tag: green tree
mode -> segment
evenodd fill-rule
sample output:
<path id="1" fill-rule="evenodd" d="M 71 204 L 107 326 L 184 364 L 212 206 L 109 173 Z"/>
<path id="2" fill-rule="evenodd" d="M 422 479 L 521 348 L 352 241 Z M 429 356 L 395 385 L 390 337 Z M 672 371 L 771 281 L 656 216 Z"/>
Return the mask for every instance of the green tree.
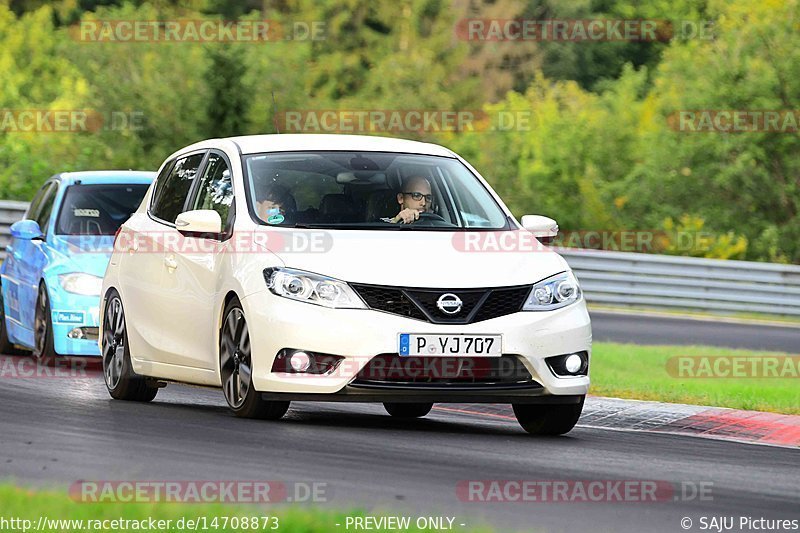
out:
<path id="1" fill-rule="evenodd" d="M 797 133 L 755 132 L 733 133 L 676 131 L 668 126 L 671 117 L 683 110 L 796 110 L 800 90 L 800 35 L 796 30 L 800 17 L 797 0 L 763 3 L 752 0 L 736 0 L 731 2 L 714 1 L 708 8 L 716 21 L 714 39 L 676 43 L 668 49 L 656 73 L 651 97 L 661 126 L 650 138 L 649 149 L 624 183 L 632 199 L 628 207 L 628 216 L 655 222 L 667 216 L 677 219 L 684 213 L 702 216 L 708 229 L 719 232 L 734 231 L 745 236 L 749 243 L 746 258 L 800 262 L 800 162 L 796 157 L 800 144 Z"/>
<path id="2" fill-rule="evenodd" d="M 247 120 L 248 102 L 252 99 L 243 83 L 243 78 L 246 72 L 246 67 L 240 48 L 233 46 L 209 47 L 208 52 L 210 60 L 205 76 L 205 81 L 209 88 L 210 95 L 207 104 L 208 125 L 206 130 L 208 136 L 219 137 L 242 135 L 247 131 Z"/>

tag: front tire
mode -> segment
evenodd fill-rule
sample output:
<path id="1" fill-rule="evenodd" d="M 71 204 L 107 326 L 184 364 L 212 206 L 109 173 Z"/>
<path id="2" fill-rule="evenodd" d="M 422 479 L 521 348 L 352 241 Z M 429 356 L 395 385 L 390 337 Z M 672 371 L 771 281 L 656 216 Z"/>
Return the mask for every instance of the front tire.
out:
<path id="1" fill-rule="evenodd" d="M 24 352 L 16 347 L 9 339 L 8 334 L 5 314 L 4 301 L 2 287 L 0 284 L 0 354 L 7 355 L 20 355 Z"/>
<path id="2" fill-rule="evenodd" d="M 224 396 L 231 410 L 237 417 L 276 420 L 282 418 L 288 410 L 290 401 L 265 401 L 252 383 L 252 362 L 249 332 L 241 305 L 237 298 L 233 298 L 225 307 L 220 335 L 220 372 Z"/>
<path id="3" fill-rule="evenodd" d="M 553 436 L 565 434 L 574 428 L 581 414 L 586 396 L 582 396 L 578 404 L 512 404 L 513 409 L 519 423 L 525 431 L 532 435 Z"/>
<path id="4" fill-rule="evenodd" d="M 157 396 L 158 388 L 149 386 L 147 380 L 134 372 L 131 363 L 125 316 L 120 296 L 113 290 L 109 295 L 106 305 L 103 326 L 102 358 L 104 379 L 108 390 L 112 398 L 120 400 L 143 402 L 151 401 Z"/>
<path id="5" fill-rule="evenodd" d="M 47 288 L 44 283 L 40 283 L 39 288 L 35 313 L 34 332 L 34 345 L 33 356 L 42 361 L 53 361 L 57 356 L 54 346 L 52 316 Z"/>
<path id="6" fill-rule="evenodd" d="M 432 410 L 433 403 L 404 403 L 384 402 L 384 408 L 391 416 L 399 418 L 418 418 L 426 416 Z"/>

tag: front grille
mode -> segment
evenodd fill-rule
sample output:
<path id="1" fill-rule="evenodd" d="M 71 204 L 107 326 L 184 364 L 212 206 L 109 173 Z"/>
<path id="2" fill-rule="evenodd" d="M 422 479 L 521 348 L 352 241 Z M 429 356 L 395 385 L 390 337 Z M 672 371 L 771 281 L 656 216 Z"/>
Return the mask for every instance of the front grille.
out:
<path id="1" fill-rule="evenodd" d="M 531 289 L 529 286 L 519 287 L 492 290 L 487 298 L 483 303 L 473 319 L 475 322 L 489 319 L 509 314 L 509 309 L 514 309 L 510 312 L 516 312 L 521 310 Z"/>
<path id="2" fill-rule="evenodd" d="M 360 284 L 351 285 L 370 308 L 433 323 L 446 324 L 467 324 L 499 317 L 520 311 L 531 288 L 529 285 L 521 286 L 477 289 L 428 289 L 395 287 Z M 462 309 L 456 314 L 448 314 L 437 308 L 437 301 L 443 295 L 449 293 L 458 296 L 462 302 Z"/>
<path id="3" fill-rule="evenodd" d="M 468 323 L 470 316 L 475 309 L 485 298 L 487 294 L 487 290 L 479 290 L 475 291 L 471 290 L 450 291 L 430 290 L 405 290 L 406 294 L 415 302 L 432 321 L 447 323 Z M 441 295 L 449 293 L 457 295 L 463 302 L 460 312 L 455 315 L 450 315 L 444 312 L 437 307 L 437 301 Z"/>
<path id="4" fill-rule="evenodd" d="M 426 320 L 425 316 L 415 304 L 404 294 L 402 290 L 396 288 L 364 285 L 354 285 L 353 287 L 371 308 L 389 312 L 400 315 L 421 320 Z"/>
<path id="5" fill-rule="evenodd" d="M 541 387 L 525 367 L 519 357 L 512 355 L 504 355 L 500 357 L 402 357 L 397 354 L 382 354 L 373 358 L 357 375 L 351 386 L 377 387 L 446 388 L 450 389 L 471 388 L 530 388 Z"/>

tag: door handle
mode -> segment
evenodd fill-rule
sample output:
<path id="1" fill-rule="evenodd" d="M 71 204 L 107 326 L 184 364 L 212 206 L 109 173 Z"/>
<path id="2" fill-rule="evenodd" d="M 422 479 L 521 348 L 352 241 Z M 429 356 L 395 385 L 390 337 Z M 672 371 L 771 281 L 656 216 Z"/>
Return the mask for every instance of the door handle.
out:
<path id="1" fill-rule="evenodd" d="M 176 260 L 172 257 L 166 257 L 164 260 L 164 264 L 166 265 L 168 269 L 173 270 L 177 268 L 178 264 Z"/>

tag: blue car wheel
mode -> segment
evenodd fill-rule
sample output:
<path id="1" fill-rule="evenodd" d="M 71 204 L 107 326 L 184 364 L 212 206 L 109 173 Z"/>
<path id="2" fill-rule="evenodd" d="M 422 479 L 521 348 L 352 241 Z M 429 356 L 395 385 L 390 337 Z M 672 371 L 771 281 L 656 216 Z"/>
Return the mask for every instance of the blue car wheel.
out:
<path id="1" fill-rule="evenodd" d="M 34 325 L 35 345 L 33 353 L 36 358 L 46 360 L 51 360 L 57 356 L 54 348 L 53 331 L 49 298 L 45 285 L 42 282 L 39 287 Z"/>
<path id="2" fill-rule="evenodd" d="M 0 287 L 0 354 L 13 355 L 20 354 L 21 350 L 17 349 L 14 344 L 10 342 L 7 330 L 3 295 L 2 287 Z"/>

